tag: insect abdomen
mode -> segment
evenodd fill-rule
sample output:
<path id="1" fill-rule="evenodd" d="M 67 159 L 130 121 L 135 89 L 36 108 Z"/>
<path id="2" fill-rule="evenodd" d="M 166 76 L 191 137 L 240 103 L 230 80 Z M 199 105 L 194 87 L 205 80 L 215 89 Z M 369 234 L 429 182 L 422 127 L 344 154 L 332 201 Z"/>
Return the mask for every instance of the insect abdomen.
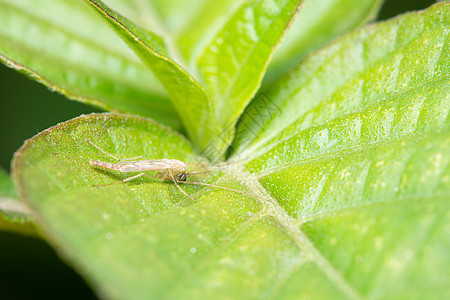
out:
<path id="1" fill-rule="evenodd" d="M 121 168 L 117 164 L 104 162 L 100 161 L 98 161 L 90 160 L 90 164 L 93 166 L 100 167 L 112 170 L 118 170 Z"/>

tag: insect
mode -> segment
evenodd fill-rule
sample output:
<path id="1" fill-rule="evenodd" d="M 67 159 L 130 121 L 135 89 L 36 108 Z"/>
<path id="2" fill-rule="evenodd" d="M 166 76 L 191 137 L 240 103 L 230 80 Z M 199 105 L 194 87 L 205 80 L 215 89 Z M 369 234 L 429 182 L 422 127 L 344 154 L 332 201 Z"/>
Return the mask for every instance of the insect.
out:
<path id="1" fill-rule="evenodd" d="M 179 160 L 163 158 L 163 159 L 144 160 L 142 156 L 125 159 L 121 159 L 107 152 L 95 144 L 90 139 L 86 139 L 90 144 L 106 155 L 118 161 L 113 163 L 94 160 L 90 160 L 90 164 L 93 166 L 125 173 L 132 172 L 142 172 L 138 174 L 113 183 L 100 185 L 98 186 L 104 186 L 118 184 L 127 182 L 143 176 L 152 176 L 146 172 L 150 171 L 157 174 L 155 176 L 162 180 L 171 180 L 184 195 L 194 200 L 197 200 L 185 192 L 179 185 L 178 183 L 200 185 L 219 188 L 259 198 L 257 195 L 226 187 L 200 182 L 187 181 L 187 167 L 185 163 Z"/>

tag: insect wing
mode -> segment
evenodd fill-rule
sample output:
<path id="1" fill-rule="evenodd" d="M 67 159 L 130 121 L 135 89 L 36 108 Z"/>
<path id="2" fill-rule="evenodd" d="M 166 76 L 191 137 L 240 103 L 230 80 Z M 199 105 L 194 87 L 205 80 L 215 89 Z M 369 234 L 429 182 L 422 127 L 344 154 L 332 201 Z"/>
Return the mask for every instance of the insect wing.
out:
<path id="1" fill-rule="evenodd" d="M 155 171 L 161 171 L 166 169 L 170 167 L 164 162 L 160 160 L 139 160 L 141 161 L 124 162 L 118 163 L 121 165 L 120 170 L 120 171 L 125 172 L 134 172 Z"/>

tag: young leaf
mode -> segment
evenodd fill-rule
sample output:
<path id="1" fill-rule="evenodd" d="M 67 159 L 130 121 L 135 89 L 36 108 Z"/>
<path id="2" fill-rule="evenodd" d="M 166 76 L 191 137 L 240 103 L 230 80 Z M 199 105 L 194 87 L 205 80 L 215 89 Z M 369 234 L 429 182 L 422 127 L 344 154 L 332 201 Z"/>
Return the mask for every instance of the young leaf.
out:
<path id="1" fill-rule="evenodd" d="M 188 67 L 195 67 L 195 59 L 200 53 L 237 8 L 241 4 L 242 0 L 217 0 L 213 1 L 197 0 L 183 1 L 185 0 L 169 0 L 133 1 L 109 0 L 107 3 L 109 7 L 119 12 L 135 23 L 154 32 L 159 33 L 168 39 L 168 44 L 174 44 L 171 50 L 175 50 L 172 55 L 180 54 L 187 63 Z"/>
<path id="2" fill-rule="evenodd" d="M 220 129 L 216 123 L 216 119 L 213 113 L 212 105 L 204 88 L 185 70 L 171 59 L 163 54 L 158 52 L 151 44 L 151 39 L 148 35 L 145 30 L 136 26 L 130 21 L 110 9 L 100 1 L 96 0 L 86 0 L 114 29 L 127 43 L 150 69 L 151 69 L 166 89 L 182 121 L 189 136 L 197 147 L 197 150 L 202 150 L 210 143 L 214 141 L 220 142 L 217 136 Z"/>
<path id="3" fill-rule="evenodd" d="M 38 2 L 25 0 L 0 0 L 0 61 L 17 70 L 41 82 L 51 89 L 59 92 L 70 98 L 114 111 L 133 113 L 152 118 L 177 129 L 181 127 L 180 121 L 163 88 L 150 70 L 143 66 L 139 59 L 111 29 L 94 15 L 83 2 L 68 0 L 43 0 Z"/>
<path id="4" fill-rule="evenodd" d="M 199 27 L 195 30 L 210 30 L 206 28 L 200 29 L 204 26 L 195 26 L 194 21 L 196 20 L 202 24 L 208 24 L 214 27 L 215 20 L 213 19 L 220 18 L 220 14 L 227 15 L 229 6 L 239 5 L 242 0 L 220 0 L 216 1 L 192 0 L 188 2 L 183 0 L 152 0 L 151 5 L 154 10 L 170 32 L 184 32 L 188 33 L 189 30 L 194 29 L 194 27 Z M 208 13 L 212 13 L 207 18 L 203 17 Z M 201 19 L 211 19 L 209 20 L 199 20 Z M 210 10 L 206 10 L 209 6 Z"/>
<path id="5" fill-rule="evenodd" d="M 318 134 L 317 140 L 322 140 L 328 148 L 341 147 L 340 143 L 348 143 L 348 147 L 358 146 L 366 141 L 387 139 L 414 132 L 427 131 L 441 126 L 445 122 L 449 107 L 449 74 L 450 62 L 448 37 L 449 23 L 449 3 L 436 5 L 425 11 L 405 15 L 386 22 L 366 27 L 341 38 L 328 47 L 317 52 L 284 77 L 272 88 L 264 94 L 248 108 L 238 129 L 238 136 L 232 148 L 240 156 L 255 155 L 255 151 L 262 154 L 281 143 L 305 129 L 316 127 L 324 129 L 336 122 L 341 123 L 340 127 L 353 137 L 342 141 L 338 138 L 338 144 L 333 144 L 334 134 L 340 134 L 335 126 L 331 134 L 322 137 L 319 129 L 313 134 Z M 298 153 L 307 151 L 308 145 L 299 144 Z"/>
<path id="6" fill-rule="evenodd" d="M 296 65 L 304 58 L 306 54 L 325 45 L 333 39 L 347 32 L 355 27 L 373 20 L 378 12 L 383 1 L 379 0 L 317 0 L 313 1 L 306 1 L 301 10 L 298 17 L 292 26 L 280 47 L 275 53 L 269 65 L 269 68 L 265 77 L 265 84 L 273 82 L 291 68 Z"/>
<path id="7" fill-rule="evenodd" d="M 288 27 L 293 21 L 302 0 L 267 0 L 262 1 L 245 1 L 218 33 L 198 58 L 198 67 L 213 101 L 216 116 L 221 127 L 225 129 L 222 136 L 227 141 L 234 136 L 234 127 L 238 118 L 247 104 L 256 92 L 266 69 L 270 57 L 286 32 Z"/>

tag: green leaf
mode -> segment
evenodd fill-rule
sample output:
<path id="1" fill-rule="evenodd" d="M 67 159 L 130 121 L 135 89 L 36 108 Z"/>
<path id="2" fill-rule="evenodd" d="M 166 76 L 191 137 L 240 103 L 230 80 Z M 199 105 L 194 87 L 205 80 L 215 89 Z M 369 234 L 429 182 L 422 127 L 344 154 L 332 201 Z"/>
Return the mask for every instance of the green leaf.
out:
<path id="1" fill-rule="evenodd" d="M 191 31 L 195 31 L 195 34 L 191 34 L 192 40 L 188 38 L 194 45 L 200 42 L 199 40 L 195 41 L 195 37 L 207 36 L 206 32 L 212 32 L 213 28 L 217 29 L 218 21 L 223 23 L 232 11 L 234 9 L 239 6 L 242 0 L 219 0 L 215 1 L 201 0 L 193 0 L 189 1 L 179 0 L 151 0 L 151 7 L 168 30 L 180 39 L 184 41 L 183 34 L 190 34 Z M 181 47 L 185 50 L 190 47 Z M 207 18 L 203 17 L 207 14 Z M 182 43 L 186 45 L 187 43 Z"/>
<path id="2" fill-rule="evenodd" d="M 182 195 L 173 185 L 145 181 L 98 188 L 91 186 L 123 179 L 123 175 L 93 169 L 87 162 L 91 159 L 109 159 L 83 140 L 87 137 L 96 137 L 95 141 L 115 155 L 128 156 L 143 154 L 147 157 L 186 157 L 190 152 L 188 145 L 181 137 L 145 120 L 109 115 L 90 115 L 59 125 L 29 141 L 15 158 L 15 176 L 21 187 L 21 193 L 34 207 L 44 221 L 41 225 L 51 240 L 93 283 L 99 293 L 114 298 L 186 298 L 212 297 L 218 294 L 232 298 L 291 297 L 318 298 L 354 298 L 378 295 L 383 298 L 393 296 L 403 298 L 409 295 L 440 295 L 449 283 L 437 270 L 449 269 L 448 252 L 450 241 L 444 229 L 448 219 L 450 136 L 449 131 L 422 138 L 409 138 L 354 152 L 341 153 L 340 159 L 324 157 L 257 177 L 231 170 L 230 176 L 246 181 L 255 194 L 262 190 L 255 178 L 276 198 L 249 199 L 233 193 L 212 188 L 208 191 L 186 190 L 199 200 L 194 202 Z M 33 183 L 26 178 L 34 178 L 39 182 Z"/>
<path id="3" fill-rule="evenodd" d="M 14 222 L 25 223 L 30 221 L 30 216 L 31 212 L 29 210 L 18 198 L 14 184 L 8 173 L 2 169 L 0 169 L 0 217 L 10 222 Z M 1 225 L 0 228 L 4 228 Z"/>
<path id="4" fill-rule="evenodd" d="M 166 288 L 194 269 L 218 246 L 231 237 L 233 233 L 260 211 L 262 207 L 257 201 L 232 192 L 214 188 L 200 189 L 196 186 L 183 185 L 183 190 L 199 200 L 195 202 L 181 193 L 173 183 L 159 183 L 146 178 L 139 179 L 128 183 L 96 188 L 94 185 L 116 182 L 128 176 L 117 172 L 100 170 L 89 165 L 90 160 L 112 161 L 109 157 L 99 151 L 86 141 L 87 137 L 106 151 L 123 158 L 143 155 L 148 159 L 170 158 L 184 160 L 193 160 L 191 147 L 183 137 L 148 120 L 135 117 L 106 114 L 84 116 L 56 126 L 29 140 L 15 156 L 14 169 L 15 177 L 20 187 L 19 193 L 34 209 L 40 217 L 37 221 L 49 238 L 92 280 L 100 291 L 116 298 L 143 298 L 162 295 L 171 292 Z M 239 181 L 230 177 L 230 187 L 239 187 Z M 175 293 L 184 293 L 185 289 L 181 289 Z"/>
<path id="5" fill-rule="evenodd" d="M 146 119 L 114 114 L 97 114 L 81 117 L 56 126 L 30 139 L 14 157 L 13 174 L 21 196 L 37 213 L 38 224 L 53 245 L 86 277 L 101 296 L 119 299 L 167 298 L 204 299 L 219 297 L 233 299 L 358 299 L 367 298 L 400 299 L 448 298 L 450 259 L 449 211 L 450 187 L 450 125 L 448 115 L 450 109 L 448 24 L 450 8 L 449 3 L 434 6 L 424 12 L 408 14 L 392 21 L 367 27 L 345 37 L 306 61 L 248 109 L 239 127 L 241 135 L 237 145 L 236 161 L 212 173 L 200 174 L 189 180 L 215 184 L 251 193 L 254 197 L 219 188 L 182 185 L 183 189 L 196 200 L 186 197 L 171 181 L 164 183 L 145 178 L 114 185 L 98 187 L 93 185 L 115 183 L 132 175 L 91 167 L 89 160 L 114 161 L 86 141 L 87 137 L 111 154 L 122 158 L 143 155 L 147 159 L 170 158 L 195 162 L 199 160 L 187 140 L 173 131 Z"/>
<path id="6" fill-rule="evenodd" d="M 382 0 L 316 0 L 314 1 L 306 1 L 301 10 L 297 19 L 292 26 L 283 42 L 272 58 L 265 80 L 265 84 L 272 82 L 301 61 L 306 54 L 325 45 L 333 39 L 349 31 L 356 27 L 373 20 L 383 2 Z"/>
<path id="7" fill-rule="evenodd" d="M 313 144 L 298 144 L 296 160 L 308 157 L 299 153 L 307 153 L 311 147 L 320 148 L 320 152 L 311 151 L 311 157 L 337 147 L 357 147 L 367 142 L 393 138 L 413 132 L 427 131 L 440 126 L 446 121 L 449 105 L 449 94 L 450 62 L 448 36 L 450 24 L 448 14 L 448 4 L 434 6 L 426 11 L 405 15 L 383 23 L 369 26 L 345 36 L 311 56 L 250 105 L 243 117 L 233 148 L 236 156 L 242 157 L 260 155 L 279 145 L 279 149 L 283 149 L 282 142 L 308 128 L 318 128 L 309 132 L 317 135 Z M 280 158 L 286 160 L 287 156 L 279 152 L 275 156 L 275 162 Z M 346 139 L 337 138 L 341 135 L 347 135 Z"/>
<path id="8" fill-rule="evenodd" d="M 138 27 L 124 17 L 115 12 L 110 9 L 100 1 L 92 0 L 86 0 L 114 29 L 127 43 L 151 70 L 164 86 L 169 94 L 174 106 L 183 122 L 188 135 L 197 147 L 197 150 L 201 150 L 214 140 L 220 142 L 217 135 L 220 130 L 217 124 L 212 110 L 211 103 L 205 90 L 192 76 L 179 65 L 163 53 L 159 53 L 152 45 L 149 41 L 149 37 L 144 29 Z"/>
<path id="9" fill-rule="evenodd" d="M 162 95 L 149 94 L 150 101 L 122 84 L 108 81 L 103 76 L 110 78 L 126 71 L 128 64 L 135 65 L 135 54 L 127 61 L 123 60 L 110 63 L 129 54 L 122 43 L 118 43 L 107 29 L 96 23 L 78 4 L 59 2 L 55 5 L 48 1 L 49 9 L 36 9 L 37 14 L 28 19 L 30 7 L 22 0 L 16 3 L 6 0 L 1 0 L 7 2 L 8 11 L 4 28 L 14 27 L 16 23 L 26 24 L 14 32 L 5 32 L 9 37 L 24 36 L 28 28 L 35 25 L 40 35 L 25 42 L 32 46 L 28 52 L 22 54 L 22 44 L 10 42 L 0 52 L 4 53 L 3 62 L 34 77 L 51 87 L 73 98 L 102 105 L 109 109 L 151 117 L 161 122 L 175 127 L 172 116 L 168 116 L 167 105 L 162 98 L 165 93 L 169 94 L 174 106 L 198 152 L 203 152 L 213 160 L 221 159 L 234 136 L 234 126 L 239 116 L 258 88 L 270 58 L 299 7 L 301 0 L 254 1 L 239 3 L 231 1 L 218 1 L 211 5 L 196 1 L 191 14 L 179 22 L 190 26 L 179 26 L 169 33 L 160 28 L 166 25 L 158 22 L 144 22 L 140 16 L 140 7 L 152 11 L 151 6 L 129 2 L 113 2 L 148 28 L 164 34 L 164 39 L 179 43 L 179 50 L 189 62 L 190 67 L 205 80 L 206 89 L 171 57 L 177 54 L 177 49 L 172 44 L 170 56 L 166 50 L 163 38 L 136 25 L 112 10 L 100 1 L 87 1 L 115 30 L 153 72 L 167 91 L 162 91 L 158 85 L 150 84 L 149 88 L 158 87 Z M 149 78 L 132 72 L 140 78 L 123 79 L 116 76 L 115 80 L 128 82 L 155 82 L 154 78 Z M 62 23 L 69 11 L 76 14 L 73 21 L 76 25 Z M 198 15 L 208 11 L 209 18 L 204 18 L 204 23 L 198 25 Z M 107 67 L 103 69 L 104 54 L 117 55 L 109 59 Z M 68 62 L 63 64 L 56 60 L 59 56 Z M 58 39 L 63 39 L 57 47 L 53 46 Z M 41 39 L 50 41 L 42 47 Z M 92 73 L 102 73 L 97 77 L 92 77 Z M 42 52 L 39 60 L 32 59 Z M 97 67 L 96 72 L 85 72 Z M 81 70 L 75 74 L 69 72 Z"/>
<path id="10" fill-rule="evenodd" d="M 302 0 L 265 0 L 263 1 L 248 1 L 244 2 L 213 39 L 198 58 L 198 67 L 213 101 L 216 116 L 221 127 L 225 129 L 221 136 L 227 141 L 234 136 L 234 126 L 245 107 L 256 92 L 260 84 L 270 58 L 272 54 L 286 32 L 289 25 L 293 20 Z"/>
<path id="11" fill-rule="evenodd" d="M 214 40 L 216 36 L 223 28 L 224 24 L 228 23 L 235 12 L 243 5 L 241 0 L 227 0 L 205 1 L 200 0 L 196 1 L 185 1 L 182 3 L 177 3 L 178 6 L 170 11 L 168 23 L 173 29 L 173 34 L 181 53 L 191 66 L 196 66 L 199 57 L 208 45 Z M 166 2 L 162 4 L 166 7 Z M 207 18 L 203 17 L 208 14 Z"/>
<path id="12" fill-rule="evenodd" d="M 10 198 L 15 199 L 17 199 L 17 196 L 13 181 L 11 179 L 9 175 L 5 170 L 1 169 L 0 170 L 0 197 Z"/>
<path id="13" fill-rule="evenodd" d="M 178 129 L 182 126 L 163 88 L 150 70 L 143 66 L 140 60 L 110 28 L 103 23 L 82 1 L 62 0 L 43 0 L 38 2 L 25 0 L 0 0 L 0 61 L 44 84 L 51 89 L 59 92 L 70 98 L 110 110 L 133 113 L 152 118 Z"/>
<path id="14" fill-rule="evenodd" d="M 13 232 L 31 235 L 35 235 L 34 226 L 30 223 L 31 219 L 31 213 L 27 207 L 19 200 L 12 180 L 7 172 L 0 168 L 0 231 L 11 231 Z"/>
<path id="15" fill-rule="evenodd" d="M 198 150 L 205 152 L 211 158 L 216 160 L 222 157 L 226 147 L 231 143 L 234 135 L 234 126 L 239 116 L 257 89 L 259 85 L 271 55 L 281 39 L 299 7 L 301 1 L 297 0 L 263 1 L 264 2 L 252 1 L 242 4 L 199 55 L 197 67 L 205 82 L 208 93 L 191 75 L 167 56 L 162 55 L 146 41 L 144 31 L 122 16 L 108 8 L 101 1 L 89 0 L 88 2 L 105 18 L 153 71 L 166 88 L 185 125 L 186 129 Z M 195 45 L 181 38 L 180 42 L 185 55 L 189 58 L 187 52 Z M 217 153 L 209 152 L 207 148 L 212 145 L 217 149 Z M 219 2 L 214 5 L 223 6 Z M 201 30 L 199 34 L 207 34 Z M 198 45 L 205 44 L 201 40 Z M 182 35 L 189 39 L 189 35 Z"/>
<path id="16" fill-rule="evenodd" d="M 178 50 L 181 58 L 177 58 L 181 64 L 184 59 L 189 67 L 195 68 L 195 61 L 198 56 L 233 13 L 241 4 L 242 0 L 217 0 L 213 1 L 197 0 L 183 1 L 185 0 L 171 0 L 133 1 L 111 0 L 107 2 L 108 6 L 119 12 L 137 24 L 153 31 L 159 33 L 165 37 L 169 44 L 173 43 L 171 55 L 176 56 Z"/>
<path id="17" fill-rule="evenodd" d="M 448 293 L 449 278 L 438 270 L 450 270 L 450 259 L 448 254 L 450 239 L 446 229 L 450 224 L 449 212 L 450 206 L 450 130 L 424 136 L 418 135 L 401 138 L 391 142 L 367 145 L 362 149 L 350 149 L 331 155 L 321 156 L 292 165 L 279 166 L 276 170 L 265 172 L 258 176 L 263 187 L 268 190 L 291 220 L 310 240 L 315 249 L 311 253 L 327 260 L 323 271 L 332 278 L 337 274 L 362 297 L 383 299 L 392 298 L 403 299 L 412 298 L 439 298 Z"/>

